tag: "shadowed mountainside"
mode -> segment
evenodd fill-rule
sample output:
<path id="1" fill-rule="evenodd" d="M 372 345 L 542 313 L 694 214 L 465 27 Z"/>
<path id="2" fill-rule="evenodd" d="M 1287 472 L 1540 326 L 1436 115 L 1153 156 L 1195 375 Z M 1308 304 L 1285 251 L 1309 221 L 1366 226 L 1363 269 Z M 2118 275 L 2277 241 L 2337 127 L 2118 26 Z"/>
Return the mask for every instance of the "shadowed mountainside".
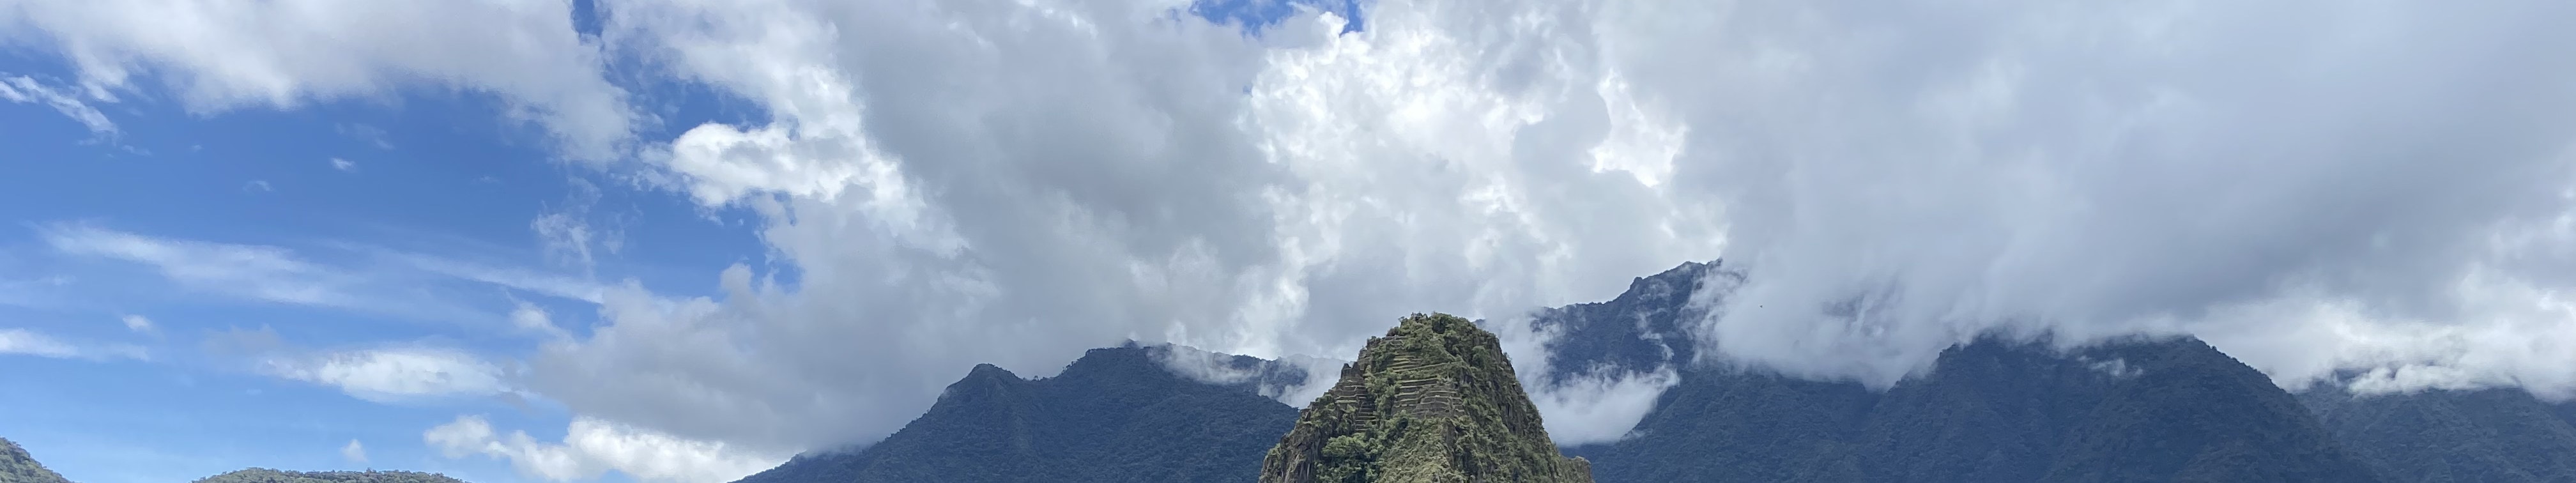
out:
<path id="1" fill-rule="evenodd" d="M 1155 360 L 1152 347 L 1093 349 L 1055 377 L 1028 381 L 996 366 L 980 365 L 949 388 L 928 412 L 881 442 L 853 452 L 801 454 L 782 466 L 739 480 L 743 483 L 874 482 L 1253 482 L 1264 452 L 1295 419 L 1296 409 L 1256 394 L 1252 387 L 1211 385 L 1176 375 Z M 1237 363 L 1259 362 L 1246 356 Z"/>

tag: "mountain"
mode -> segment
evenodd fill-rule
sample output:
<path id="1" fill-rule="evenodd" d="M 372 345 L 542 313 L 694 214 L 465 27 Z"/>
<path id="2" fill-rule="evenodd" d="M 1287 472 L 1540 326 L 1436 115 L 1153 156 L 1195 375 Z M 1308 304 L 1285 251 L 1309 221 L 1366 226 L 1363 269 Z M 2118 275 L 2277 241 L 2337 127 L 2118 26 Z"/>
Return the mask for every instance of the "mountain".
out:
<path id="1" fill-rule="evenodd" d="M 2576 482 L 2576 404 L 2550 404 L 2520 389 L 2434 390 L 2400 394 L 2356 395 L 2339 387 L 2318 387 L 2300 396 L 2336 437 L 2393 482 L 2484 482 L 2507 483 L 2542 482 L 2559 483 Z"/>
<path id="2" fill-rule="evenodd" d="M 2042 344 L 1988 338 L 1948 349 L 1930 371 L 1878 393 L 1854 383 L 1797 380 L 1741 368 L 1694 366 L 1684 324 L 1705 314 L 1689 299 L 1713 284 L 1719 296 L 1746 278 L 1717 264 L 1691 264 L 1633 282 L 1630 291 L 1607 303 L 1570 306 L 1540 313 L 1535 325 L 1566 334 L 1548 348 L 1559 359 L 1544 381 L 1600 372 L 1648 372 L 1668 365 L 1682 368 L 1682 377 L 1623 441 L 1568 450 L 1591 460 L 1602 482 L 2061 482 L 2191 481 L 2364 482 L 2380 480 L 2289 394 L 2252 369 L 2194 339 L 2130 340 L 2064 352 Z"/>
<path id="3" fill-rule="evenodd" d="M 1352 364 L 1346 365 L 1337 383 L 1303 410 L 1294 427 L 1268 453 L 1261 466 L 1260 483 L 1369 482 L 1407 483 L 1468 482 L 1591 483 L 1589 466 L 1583 459 L 1563 457 L 1545 432 L 1538 411 L 1525 394 L 1496 337 L 1467 320 L 1444 314 L 1406 316 L 1383 337 L 1371 338 Z"/>
<path id="4" fill-rule="evenodd" d="M 459 480 L 439 474 L 404 471 L 345 471 L 311 472 L 285 471 L 262 468 L 251 468 L 221 474 L 198 480 L 194 483 L 465 483 Z"/>
<path id="5" fill-rule="evenodd" d="M 441 474 L 403 471 L 346 471 L 312 472 L 285 471 L 262 468 L 250 468 L 199 479 L 194 483 L 465 483 Z M 4 438 L 0 438 L 0 483 L 70 483 L 66 479 L 38 463 L 23 448 Z"/>
<path id="6" fill-rule="evenodd" d="M 992 365 L 980 365 L 949 387 L 928 412 L 884 440 L 858 451 L 803 454 L 776 468 L 744 478 L 739 483 L 976 482 L 1252 482 L 1265 452 L 1297 417 L 1296 409 L 1258 394 L 1252 384 L 1211 385 L 1174 374 L 1156 359 L 1159 352 L 1186 348 L 1132 346 L 1091 350 L 1054 377 L 1029 381 Z M 1236 356 L 1229 361 L 1238 368 L 1259 369 L 1262 360 Z"/>
<path id="7" fill-rule="evenodd" d="M 0 438 L 0 483 L 70 483 L 66 479 L 36 461 L 30 454 L 17 444 L 4 438 Z"/>

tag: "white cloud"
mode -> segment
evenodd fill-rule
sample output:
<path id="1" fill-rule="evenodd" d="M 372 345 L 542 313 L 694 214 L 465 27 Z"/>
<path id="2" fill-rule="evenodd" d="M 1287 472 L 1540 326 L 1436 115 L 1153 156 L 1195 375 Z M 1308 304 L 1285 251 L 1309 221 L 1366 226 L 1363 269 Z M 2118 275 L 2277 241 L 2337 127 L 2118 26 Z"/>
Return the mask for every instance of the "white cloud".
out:
<path id="1" fill-rule="evenodd" d="M 1445 25 L 1438 5 L 1381 7 L 1369 33 L 1335 38 L 1338 23 L 1311 16 L 1292 20 L 1261 40 L 1193 19 L 1163 20 L 1169 2 L 1026 3 L 920 10 L 902 2 L 636 2 L 615 8 L 606 30 L 684 77 L 759 103 L 773 116 L 763 124 L 703 124 L 673 139 L 657 162 L 684 193 L 706 205 L 749 207 L 777 263 L 794 270 L 794 283 L 778 283 L 744 265 L 723 272 L 715 298 L 612 290 L 591 338 L 549 347 L 531 361 L 531 387 L 582 411 L 690 437 L 789 449 L 874 439 L 916 415 L 964 368 L 989 361 L 1024 374 L 1047 374 L 1085 349 L 1136 338 L 1260 356 L 1344 355 L 1403 314 L 1434 309 L 1478 317 L 1609 297 L 1630 277 L 1718 254 L 1718 213 L 1668 193 L 1681 171 L 1665 167 L 1683 130 L 1649 92 L 1621 86 L 1593 55 L 1559 48 L 1504 64 L 1471 61 L 1496 42 L 1584 42 L 1573 19 Z M 1569 68 L 1549 70 L 1537 58 L 1561 53 Z"/>
<path id="2" fill-rule="evenodd" d="M 79 356 L 81 352 L 77 348 L 45 335 L 24 329 L 0 329 L 0 353 L 28 355 L 57 358 L 71 358 Z"/>
<path id="3" fill-rule="evenodd" d="M 273 192 L 274 188 L 271 184 L 263 180 L 252 180 L 245 183 L 243 189 L 244 191 Z"/>
<path id="4" fill-rule="evenodd" d="M 71 63 L 92 98 L 139 88 L 138 82 L 155 80 L 173 90 L 194 112 L 207 113 L 249 106 L 289 108 L 315 101 L 384 95 L 399 87 L 453 88 L 492 95 L 509 104 L 512 117 L 540 122 L 575 157 L 607 159 L 627 140 L 635 117 L 625 104 L 626 93 L 604 80 L 601 49 L 572 30 L 571 2 L 542 0 L 490 0 L 429 4 L 297 0 L 253 2 L 201 2 L 181 0 L 112 0 L 86 1 L 6 0 L 0 8 L 0 41 L 32 50 L 57 52 Z"/>
<path id="5" fill-rule="evenodd" d="M 119 130 L 104 114 L 69 92 L 42 84 L 27 76 L 10 76 L 0 72 L 0 98 L 16 103 L 41 103 L 82 124 L 94 134 L 103 136 L 116 134 Z"/>
<path id="6" fill-rule="evenodd" d="M 553 340 L 567 339 L 569 335 L 565 330 L 554 324 L 550 315 L 542 308 L 530 303 L 522 301 L 510 314 L 510 318 L 514 327 L 522 331 L 538 334 Z"/>
<path id="7" fill-rule="evenodd" d="M 349 307 L 357 306 L 358 297 L 350 293 L 349 286 L 358 282 L 355 276 L 304 261 L 283 247 L 231 244 L 161 238 L 102 228 L 87 224 L 52 224 L 38 226 L 38 234 L 55 250 L 66 254 L 109 258 L 152 266 L 168 279 L 191 288 L 280 303 Z"/>
<path id="8" fill-rule="evenodd" d="M 639 0 L 608 5 L 602 41 L 649 69 L 755 104 L 769 119 L 699 125 L 649 146 L 633 177 L 751 217 L 768 259 L 724 269 L 709 297 L 525 280 L 512 285 L 600 303 L 601 326 L 532 357 L 529 384 L 579 412 L 686 439 L 778 451 L 881 437 L 919 412 L 961 370 L 981 361 L 1042 375 L 1085 349 L 1137 338 L 1261 356 L 1346 354 L 1402 313 L 1437 310 L 1495 319 L 1538 306 L 1606 299 L 1630 277 L 1722 254 L 1751 278 L 1694 329 L 1706 355 L 1771 366 L 1790 374 L 1887 385 L 1928 365 L 1943 347 L 1989 332 L 2052 333 L 2068 343 L 2137 332 L 2198 333 L 2288 385 L 2354 371 L 2363 390 L 2513 384 L 2562 395 L 2576 382 L 2565 302 L 2576 287 L 2576 159 L 2576 66 L 2533 60 L 2567 57 L 2576 33 L 2550 23 L 2576 6 L 2545 4 L 2156 3 L 2095 10 L 2036 2 L 1915 10 L 1845 4 L 1498 0 L 1373 2 L 1367 31 L 1345 34 L 1332 15 L 1293 17 L 1259 37 L 1169 14 L 1173 1 L 989 2 Z M 123 1 L 32 3 L 11 38 L 53 36 L 91 84 L 124 87 L 131 65 L 162 66 L 187 98 L 214 106 L 377 91 L 399 77 L 492 92 L 530 107 L 567 139 L 621 139 L 624 93 L 599 81 L 598 49 L 569 32 L 561 2 L 475 3 L 460 7 L 305 4 L 312 15 Z M 1667 380 L 1649 372 L 1585 382 L 1550 400 L 1551 419 L 1616 421 Z M 559 256 L 587 260 L 597 237 L 570 217 L 530 224 Z M 1598 439 L 1612 422 L 1550 429 Z M 504 35 L 447 25 L 496 17 Z"/>
<path id="9" fill-rule="evenodd" d="M 148 349 L 130 344 L 114 344 L 88 345 L 71 343 L 42 333 L 20 328 L 0 329 L 0 354 L 13 354 L 62 359 L 110 360 L 119 359 L 150 360 Z"/>
<path id="10" fill-rule="evenodd" d="M 1546 347 L 1563 336 L 1562 325 L 1553 326 L 1559 330 L 1543 330 L 1533 327 L 1533 321 L 1528 315 L 1485 320 L 1484 327 L 1496 335 L 1527 395 L 1543 416 L 1542 422 L 1552 441 L 1561 447 L 1613 442 L 1625 437 L 1654 407 L 1662 393 L 1681 382 L 1676 367 L 1632 368 L 1601 367 L 1591 371 L 1551 379 L 1556 361 Z"/>
<path id="11" fill-rule="evenodd" d="M 357 168 L 354 162 L 341 158 L 334 157 L 329 159 L 330 165 L 336 170 L 344 172 L 355 172 Z"/>
<path id="12" fill-rule="evenodd" d="M 613 469 L 641 481 L 659 483 L 717 483 L 731 481 L 777 465 L 786 458 L 778 455 L 746 453 L 721 442 L 695 441 L 588 417 L 575 417 L 561 443 L 541 442 L 518 430 L 505 436 L 497 435 L 487 420 L 479 416 L 459 416 L 456 420 L 424 431 L 424 441 L 451 459 L 477 454 L 510 461 L 520 474 L 555 481 L 592 480 Z"/>
<path id="13" fill-rule="evenodd" d="M 264 358 L 262 370 L 277 376 L 335 387 L 352 396 L 372 401 L 387 402 L 424 398 L 491 395 L 507 390 L 501 368 L 465 352 L 421 347 L 392 347 L 386 348 L 311 354 L 278 354 Z"/>
<path id="14" fill-rule="evenodd" d="M 286 247 L 171 238 L 114 230 L 87 223 L 36 224 L 37 235 L 58 253 L 72 256 L 127 262 L 149 267 L 165 280 L 194 291 L 260 302 L 313 306 L 422 319 L 478 324 L 507 323 L 508 310 L 490 306 L 502 301 L 488 298 L 491 286 L 574 300 L 596 301 L 603 288 L 585 280 L 552 273 L 497 267 L 455 259 L 363 245 L 333 244 L 321 261 Z"/>
<path id="15" fill-rule="evenodd" d="M 123 325 L 130 331 L 142 334 L 157 335 L 159 332 L 157 326 L 149 318 L 139 315 L 128 314 L 121 317 L 120 319 Z"/>
<path id="16" fill-rule="evenodd" d="M 340 453 L 345 461 L 352 464 L 365 464 L 369 461 L 366 452 L 362 444 L 357 439 L 352 439 L 340 449 Z"/>

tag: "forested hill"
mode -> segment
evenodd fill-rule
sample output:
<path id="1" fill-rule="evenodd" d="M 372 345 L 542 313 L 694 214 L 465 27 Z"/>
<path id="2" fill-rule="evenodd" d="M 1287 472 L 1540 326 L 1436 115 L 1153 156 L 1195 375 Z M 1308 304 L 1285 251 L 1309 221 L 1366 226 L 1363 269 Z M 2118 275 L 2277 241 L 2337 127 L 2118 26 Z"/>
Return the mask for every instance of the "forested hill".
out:
<path id="1" fill-rule="evenodd" d="M 404 471 L 339 471 L 317 472 L 286 471 L 263 468 L 251 468 L 221 474 L 198 480 L 194 483 L 465 483 L 459 480 L 439 474 Z"/>
<path id="2" fill-rule="evenodd" d="M 0 483 L 69 483 L 62 476 L 45 467 L 34 459 L 28 452 L 17 444 L 4 438 L 0 438 Z"/>
<path id="3" fill-rule="evenodd" d="M 1250 387 L 1210 385 L 1182 377 L 1164 368 L 1146 347 L 1094 349 L 1054 377 L 1028 381 L 996 366 L 980 365 L 950 387 L 928 412 L 881 442 L 855 452 L 802 454 L 781 466 L 746 478 L 740 483 L 879 482 L 1253 482 L 1265 452 L 1292 425 L 1297 409 L 1259 395 Z"/>

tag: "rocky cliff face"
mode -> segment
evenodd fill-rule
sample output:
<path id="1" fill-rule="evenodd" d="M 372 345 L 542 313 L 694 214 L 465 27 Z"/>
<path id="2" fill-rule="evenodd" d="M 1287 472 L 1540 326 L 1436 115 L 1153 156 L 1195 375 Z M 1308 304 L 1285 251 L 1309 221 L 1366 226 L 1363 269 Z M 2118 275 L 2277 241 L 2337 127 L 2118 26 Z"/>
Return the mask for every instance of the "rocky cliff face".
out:
<path id="1" fill-rule="evenodd" d="M 1443 314 L 1407 316 L 1385 336 L 1371 339 L 1352 364 L 1346 365 L 1338 383 L 1301 413 L 1296 425 L 1265 457 L 1260 482 L 1271 483 L 1592 482 L 1588 461 L 1562 456 L 1544 431 L 1538 411 L 1523 392 L 1495 336 L 1460 318 Z"/>

